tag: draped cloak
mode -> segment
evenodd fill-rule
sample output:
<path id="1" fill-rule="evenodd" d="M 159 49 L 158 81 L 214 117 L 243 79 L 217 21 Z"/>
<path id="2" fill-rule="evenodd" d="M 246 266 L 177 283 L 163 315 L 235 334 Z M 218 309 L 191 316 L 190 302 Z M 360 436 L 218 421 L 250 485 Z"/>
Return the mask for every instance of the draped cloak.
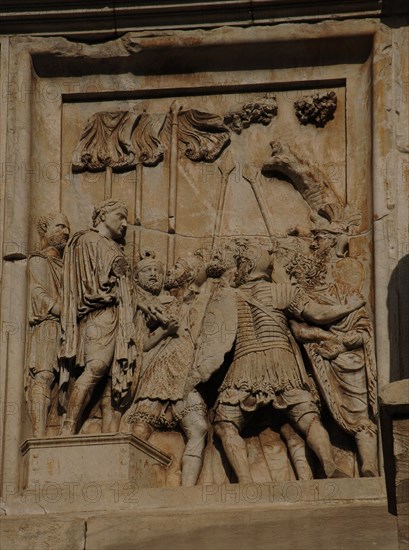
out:
<path id="1" fill-rule="evenodd" d="M 62 333 L 62 345 L 59 357 L 63 358 L 60 380 L 60 402 L 64 407 L 66 387 L 72 365 L 84 368 L 87 361 L 95 354 L 103 352 L 103 338 L 115 338 L 115 348 L 111 368 L 113 398 L 119 406 L 127 394 L 131 385 L 135 358 L 133 311 L 129 273 L 119 275 L 115 273 L 115 264 L 127 265 L 127 261 L 122 247 L 112 239 L 102 235 L 97 230 L 91 229 L 76 233 L 67 244 L 64 257 L 63 294 L 61 319 Z M 95 351 L 90 341 L 91 327 L 95 338 Z M 113 313 L 109 316 L 97 315 L 104 310 L 109 310 Z M 83 351 L 88 347 L 87 358 Z"/>
<path id="2" fill-rule="evenodd" d="M 376 431 L 376 427 L 373 421 L 377 414 L 377 399 L 376 366 L 373 344 L 373 331 L 372 324 L 364 307 L 356 310 L 330 326 L 329 330 L 340 342 L 350 332 L 359 333 L 362 338 L 362 344 L 354 349 L 343 351 L 330 360 L 320 356 L 318 343 L 305 343 L 304 347 L 310 360 L 313 373 L 322 395 L 338 425 L 349 434 L 353 435 L 362 430 Z M 359 294 L 350 286 L 337 283 L 328 287 L 326 291 L 314 294 L 314 298 L 321 303 L 330 305 L 337 304 L 346 304 L 351 296 Z"/>

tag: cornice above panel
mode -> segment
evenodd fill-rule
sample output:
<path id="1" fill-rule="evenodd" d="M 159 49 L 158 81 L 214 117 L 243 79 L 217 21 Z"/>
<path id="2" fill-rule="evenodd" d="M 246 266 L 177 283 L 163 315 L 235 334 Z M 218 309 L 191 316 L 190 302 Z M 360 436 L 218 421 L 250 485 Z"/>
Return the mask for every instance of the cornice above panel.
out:
<path id="1" fill-rule="evenodd" d="M 224 25 L 249 26 L 263 24 L 276 24 L 284 22 L 311 22 L 329 19 L 337 19 L 390 16 L 395 15 L 409 15 L 406 0 L 345 0 L 341 2 L 318 0 L 312 2 L 308 0 L 230 0 L 211 1 L 185 0 L 174 1 L 158 0 L 153 3 L 148 0 L 138 2 L 110 0 L 69 0 L 63 3 L 55 0 L 3 0 L 0 7 L 0 34 L 30 34 L 53 35 L 62 34 L 90 40 L 113 37 L 133 29 L 145 30 L 152 29 L 177 29 L 212 28 Z"/>

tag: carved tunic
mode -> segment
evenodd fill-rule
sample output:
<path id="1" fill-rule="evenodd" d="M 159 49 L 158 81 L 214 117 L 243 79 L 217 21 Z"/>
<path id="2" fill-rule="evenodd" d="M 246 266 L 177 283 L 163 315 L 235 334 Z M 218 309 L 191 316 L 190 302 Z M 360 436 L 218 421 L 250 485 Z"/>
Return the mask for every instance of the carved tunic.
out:
<path id="1" fill-rule="evenodd" d="M 28 365 L 31 375 L 37 372 L 57 370 L 58 366 L 57 358 L 61 340 L 60 319 L 50 312 L 56 303 L 61 301 L 62 273 L 62 259 L 39 252 L 32 255 L 28 263 L 29 291 L 29 308 L 28 317 L 30 328 L 30 336 L 28 340 Z"/>
<path id="2" fill-rule="evenodd" d="M 165 294 L 155 297 L 141 298 L 152 306 L 160 307 L 165 317 L 179 319 L 179 327 L 177 336 L 167 336 L 152 349 L 144 354 L 141 372 L 133 406 L 126 414 L 126 422 L 146 422 L 158 429 L 172 428 L 190 412 L 198 411 L 202 418 L 206 407 L 200 394 L 189 384 L 194 360 L 195 346 L 204 316 L 209 297 L 207 289 L 202 288 L 201 292 L 194 297 L 194 301 L 189 305 L 170 296 Z M 142 313 L 138 311 L 137 328 L 141 329 Z M 137 290 L 141 293 L 146 294 L 142 289 Z"/>
<path id="3" fill-rule="evenodd" d="M 30 326 L 37 325 L 43 321 L 48 320 L 59 320 L 59 318 L 51 313 L 51 309 L 56 303 L 61 301 L 62 265 L 62 259 L 56 257 L 48 256 L 42 253 L 35 253 L 30 258 L 28 266 L 29 286 L 30 297 L 29 304 L 29 312 L 28 317 Z"/>
<path id="4" fill-rule="evenodd" d="M 288 402 L 280 404 L 275 396 L 285 391 L 309 389 L 308 379 L 296 344 L 290 332 L 286 315 L 300 316 L 309 299 L 300 287 L 288 284 L 277 284 L 259 280 L 250 282 L 240 287 L 237 293 L 238 317 L 238 330 L 234 358 L 221 387 L 219 400 L 225 403 L 236 404 L 243 401 L 250 394 L 255 396 L 254 404 L 274 402 L 277 407 L 287 407 Z"/>
<path id="5" fill-rule="evenodd" d="M 155 305 L 161 307 L 166 317 L 172 317 L 179 320 L 180 324 L 177 337 L 169 336 L 165 338 L 151 350 L 144 354 L 143 365 L 136 398 L 141 399 L 146 398 L 165 401 L 170 400 L 175 401 L 182 398 L 186 379 L 192 362 L 193 346 L 188 330 L 186 306 L 171 296 L 156 296 Z"/>
<path id="6" fill-rule="evenodd" d="M 174 318 L 179 320 L 179 327 L 177 337 L 169 336 L 163 339 L 156 347 L 144 354 L 143 366 L 136 399 L 158 399 L 164 401 L 176 401 L 185 397 L 185 389 L 194 359 L 195 344 L 209 297 L 208 293 L 202 291 L 190 306 L 170 296 L 164 295 L 156 297 L 156 303 L 164 312 L 165 316 Z"/>

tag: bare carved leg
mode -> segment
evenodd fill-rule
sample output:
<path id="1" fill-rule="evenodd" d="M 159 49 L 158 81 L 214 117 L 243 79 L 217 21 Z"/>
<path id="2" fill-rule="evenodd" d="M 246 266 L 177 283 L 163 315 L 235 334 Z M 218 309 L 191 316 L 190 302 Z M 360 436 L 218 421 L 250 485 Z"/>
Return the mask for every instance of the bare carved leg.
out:
<path id="1" fill-rule="evenodd" d="M 121 418 L 121 415 L 119 411 L 115 410 L 112 404 L 112 384 L 111 377 L 109 377 L 104 390 L 101 400 L 102 422 L 102 433 L 112 433 L 118 431 Z"/>
<path id="2" fill-rule="evenodd" d="M 306 447 L 304 439 L 298 434 L 295 431 L 290 424 L 286 423 L 281 426 L 280 433 L 286 443 L 298 480 L 309 480 L 313 479 L 313 474 L 306 457 Z"/>
<path id="3" fill-rule="evenodd" d="M 105 375 L 108 369 L 107 365 L 99 360 L 93 360 L 88 362 L 83 372 L 74 384 L 69 400 L 66 416 L 61 430 L 60 435 L 71 435 L 76 433 L 77 425 L 85 408 L 89 402 L 94 389 L 99 380 Z"/>
<path id="4" fill-rule="evenodd" d="M 186 415 L 181 419 L 180 424 L 187 438 L 187 442 L 185 448 L 182 458 L 182 486 L 194 486 L 198 479 L 202 467 L 204 450 L 206 442 L 208 427 L 204 411 L 192 411 Z"/>
<path id="5" fill-rule="evenodd" d="M 361 461 L 361 473 L 363 477 L 374 477 L 379 476 L 377 464 L 378 461 L 377 456 L 377 442 L 376 433 L 373 432 L 369 431 L 360 431 L 355 435 L 355 439 Z"/>
<path id="6" fill-rule="evenodd" d="M 315 413 L 310 413 L 305 415 L 298 421 L 297 426 L 306 436 L 307 443 L 317 456 L 322 464 L 325 473 L 328 478 L 350 477 L 345 472 L 336 465 L 333 457 L 332 448 L 328 433 L 322 425 L 319 416 Z"/>
<path id="7" fill-rule="evenodd" d="M 33 427 L 33 433 L 34 437 L 44 437 L 46 434 L 46 429 L 47 419 L 51 404 L 51 388 L 54 378 L 54 374 L 51 372 L 45 371 L 36 374 L 35 378 L 30 380 L 30 384 L 28 392 L 28 398 L 29 415 L 31 419 Z"/>
<path id="8" fill-rule="evenodd" d="M 60 434 L 66 436 L 75 434 L 78 421 L 91 396 L 91 391 L 88 387 L 78 383 L 78 380 L 74 386 L 71 393 L 66 415 Z"/>
<path id="9" fill-rule="evenodd" d="M 252 483 L 252 478 L 247 453 L 246 443 L 240 435 L 237 427 L 233 424 L 229 422 L 220 422 L 215 424 L 214 429 L 215 432 L 221 440 L 224 450 L 231 465 L 240 483 Z"/>

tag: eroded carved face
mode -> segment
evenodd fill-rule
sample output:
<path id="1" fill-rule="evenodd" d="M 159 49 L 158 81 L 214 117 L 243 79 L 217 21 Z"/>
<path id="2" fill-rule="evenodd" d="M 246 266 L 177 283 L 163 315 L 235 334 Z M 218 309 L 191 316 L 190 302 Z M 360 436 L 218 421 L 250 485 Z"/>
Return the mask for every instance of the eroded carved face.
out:
<path id="1" fill-rule="evenodd" d="M 173 267 L 172 267 L 167 271 L 165 284 L 168 289 L 180 288 L 190 282 L 192 278 L 192 270 L 188 265 L 186 261 L 179 258 Z"/>
<path id="2" fill-rule="evenodd" d="M 258 255 L 254 259 L 254 260 L 244 256 L 240 256 L 236 259 L 237 269 L 235 276 L 235 286 L 239 286 L 251 280 L 263 279 L 270 280 L 273 268 L 273 258 L 267 250 L 262 249 L 258 249 Z"/>
<path id="3" fill-rule="evenodd" d="M 310 248 L 316 256 L 328 256 L 331 250 L 336 244 L 336 239 L 327 235 L 318 234 L 314 238 L 313 242 L 311 243 Z"/>
<path id="4" fill-rule="evenodd" d="M 124 238 L 126 234 L 127 226 L 127 212 L 122 206 L 111 211 L 104 213 L 102 221 L 109 233 L 111 238 L 114 240 L 120 240 Z"/>
<path id="5" fill-rule="evenodd" d="M 163 287 L 164 279 L 164 273 L 162 268 L 158 265 L 153 264 L 144 267 L 140 270 L 137 276 L 137 282 L 139 286 L 148 292 L 155 295 L 159 295 Z"/>
<path id="6" fill-rule="evenodd" d="M 207 280 L 206 265 L 201 258 L 193 256 L 194 257 L 189 258 L 188 262 L 192 269 L 193 273 L 193 277 L 194 277 L 193 281 L 199 288 Z"/>
<path id="7" fill-rule="evenodd" d="M 240 286 L 248 281 L 253 265 L 249 259 L 245 258 L 239 258 L 237 262 L 237 269 L 234 275 L 234 284 L 236 287 Z"/>
<path id="8" fill-rule="evenodd" d="M 69 238 L 70 232 L 70 228 L 69 223 L 67 219 L 64 215 L 60 214 L 48 223 L 46 231 L 44 235 L 45 239 L 49 245 L 60 250 L 64 249 Z"/>

